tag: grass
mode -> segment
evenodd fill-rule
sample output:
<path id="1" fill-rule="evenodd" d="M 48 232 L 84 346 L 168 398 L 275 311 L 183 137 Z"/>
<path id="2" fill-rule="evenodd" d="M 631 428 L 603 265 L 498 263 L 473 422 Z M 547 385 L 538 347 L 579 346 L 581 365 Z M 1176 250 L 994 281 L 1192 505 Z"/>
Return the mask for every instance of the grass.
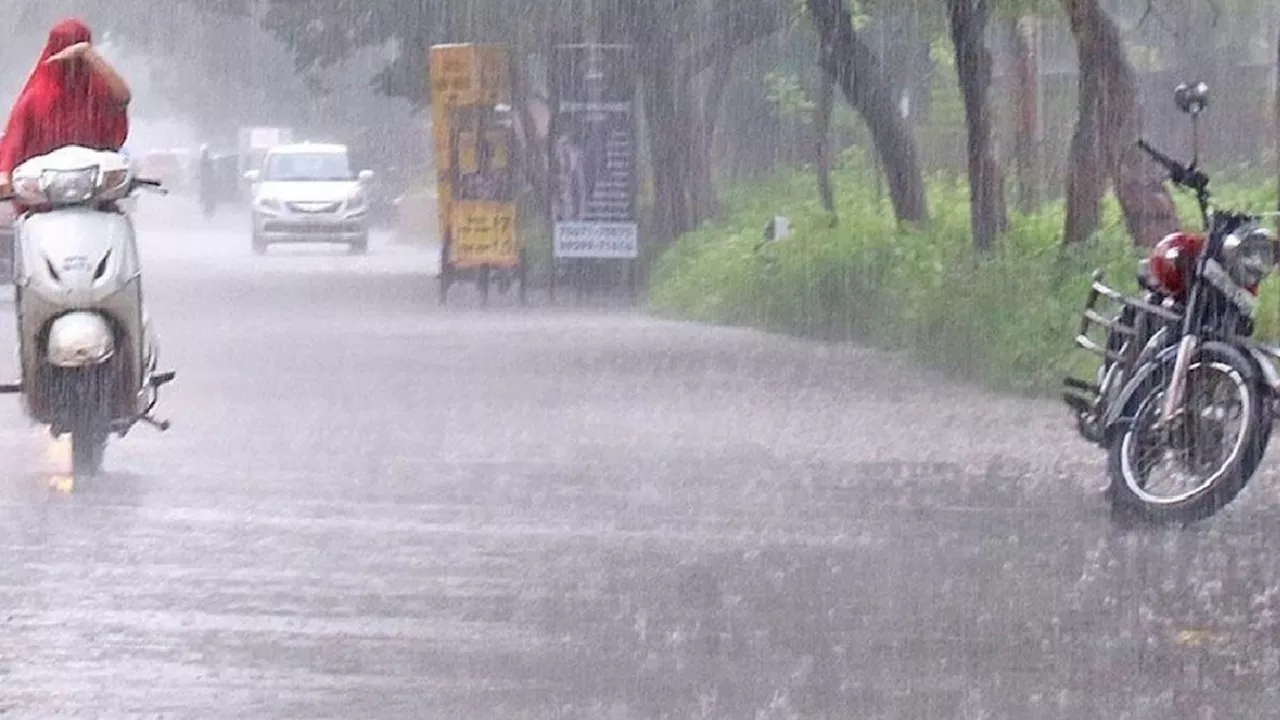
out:
<path id="1" fill-rule="evenodd" d="M 1059 245 L 1064 209 L 1061 202 L 1048 204 L 1031 216 L 1014 215 L 998 250 L 987 257 L 976 257 L 971 245 L 966 184 L 938 177 L 929 180 L 930 228 L 899 229 L 887 197 L 879 197 L 864 158 L 849 152 L 834 176 L 839 224 L 833 228 L 818 202 L 812 169 L 796 168 L 762 183 L 727 188 L 723 194 L 725 211 L 718 219 L 684 237 L 662 256 L 654 269 L 650 303 L 657 314 L 701 322 L 744 326 L 829 340 L 852 340 L 910 353 L 924 363 L 947 370 L 962 379 L 1001 389 L 1031 392 L 1057 392 L 1063 375 L 1093 367 L 1094 359 L 1072 345 L 1092 269 L 1102 267 L 1111 283 L 1126 291 L 1136 290 L 1133 272 L 1141 253 L 1130 246 L 1115 199 L 1106 198 L 1101 233 L 1088 245 L 1065 250 Z M 1265 210 L 1275 206 L 1275 182 L 1222 189 L 1222 202 L 1231 207 Z M 1275 337 L 1280 325 L 1280 299 L 1274 279 L 1264 286 L 1262 334 Z M 760 247 L 766 222 L 776 214 L 791 217 L 793 232 L 787 239 Z M 1192 198 L 1178 196 L 1179 210 L 1194 228 L 1199 222 Z"/>

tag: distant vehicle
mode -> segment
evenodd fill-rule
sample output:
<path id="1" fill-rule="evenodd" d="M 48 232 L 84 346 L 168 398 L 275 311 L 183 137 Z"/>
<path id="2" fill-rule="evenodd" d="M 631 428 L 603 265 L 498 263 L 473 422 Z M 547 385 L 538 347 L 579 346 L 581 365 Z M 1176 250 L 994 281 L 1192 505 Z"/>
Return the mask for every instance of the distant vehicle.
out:
<path id="1" fill-rule="evenodd" d="M 242 127 L 238 135 L 237 159 L 238 169 L 235 176 L 242 179 L 249 170 L 260 170 L 267 153 L 272 147 L 293 143 L 293 132 L 291 128 L 262 126 L 264 127 Z M 239 188 L 242 198 L 250 198 L 250 188 L 246 185 Z"/>
<path id="2" fill-rule="evenodd" d="M 180 149 L 171 149 L 167 150 L 154 150 L 145 153 L 133 164 L 141 175 L 160 181 L 172 192 L 182 192 L 187 189 L 190 159 L 188 151 Z"/>
<path id="3" fill-rule="evenodd" d="M 353 175 L 346 145 L 301 143 L 273 147 L 266 153 L 261 170 L 249 170 L 243 177 L 251 185 L 252 223 L 252 247 L 257 254 L 264 254 L 271 244 L 310 243 L 347 244 L 353 253 L 367 252 L 369 232 L 368 211 L 369 207 L 368 188 L 374 176 L 368 169 Z"/>

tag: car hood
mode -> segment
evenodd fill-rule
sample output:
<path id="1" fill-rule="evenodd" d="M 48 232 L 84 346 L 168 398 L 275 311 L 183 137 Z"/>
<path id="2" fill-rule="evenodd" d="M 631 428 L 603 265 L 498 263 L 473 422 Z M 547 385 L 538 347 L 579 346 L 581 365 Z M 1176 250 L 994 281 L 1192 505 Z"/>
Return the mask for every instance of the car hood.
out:
<path id="1" fill-rule="evenodd" d="M 255 197 L 272 199 L 285 202 L 337 202 L 346 200 L 360 187 L 357 181 L 340 181 L 338 182 L 264 182 L 259 184 Z"/>

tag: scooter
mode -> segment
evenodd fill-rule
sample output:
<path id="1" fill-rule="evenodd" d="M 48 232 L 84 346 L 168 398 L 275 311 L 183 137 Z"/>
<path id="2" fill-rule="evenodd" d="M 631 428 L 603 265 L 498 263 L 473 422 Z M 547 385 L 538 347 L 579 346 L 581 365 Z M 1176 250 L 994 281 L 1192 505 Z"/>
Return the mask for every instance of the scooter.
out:
<path id="1" fill-rule="evenodd" d="M 70 145 L 20 164 L 11 175 L 12 193 L 0 200 L 14 200 L 24 208 L 15 225 L 15 300 L 22 381 L 0 386 L 0 393 L 21 394 L 28 417 L 47 426 L 55 438 L 70 434 L 74 474 L 80 478 L 100 471 L 107 440 L 113 434 L 123 437 L 140 421 L 165 432 L 170 423 L 151 417 L 161 387 L 175 379 L 175 373 L 157 371 L 158 343 L 143 305 L 142 273 L 133 222 L 122 207 L 140 189 L 167 195 L 160 182 L 137 177 L 126 155 Z"/>

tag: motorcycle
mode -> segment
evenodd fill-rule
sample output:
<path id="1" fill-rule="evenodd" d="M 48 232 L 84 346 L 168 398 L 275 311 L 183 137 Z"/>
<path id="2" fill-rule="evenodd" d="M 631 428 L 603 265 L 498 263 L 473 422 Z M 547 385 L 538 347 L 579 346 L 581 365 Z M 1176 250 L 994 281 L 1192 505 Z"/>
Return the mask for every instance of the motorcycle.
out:
<path id="1" fill-rule="evenodd" d="M 1208 175 L 1198 168 L 1198 115 L 1208 106 L 1207 87 L 1202 82 L 1192 87 L 1180 85 L 1174 93 L 1177 106 L 1192 117 L 1196 152 L 1186 167 L 1139 140 L 1139 147 L 1167 170 L 1172 183 L 1196 194 L 1205 231 L 1179 231 L 1166 236 L 1153 248 L 1140 274 L 1148 294 L 1140 301 L 1105 286 L 1096 272 L 1075 344 L 1104 357 L 1097 386 L 1067 378 L 1068 387 L 1094 393 L 1090 399 L 1068 400 L 1085 435 L 1108 451 L 1108 497 L 1116 516 L 1159 522 L 1194 522 L 1214 515 L 1236 497 L 1256 471 L 1269 444 L 1280 380 L 1275 364 L 1280 352 L 1252 339 L 1259 284 L 1274 271 L 1280 250 L 1275 234 L 1260 225 L 1263 216 L 1213 208 Z M 1191 489 L 1166 495 L 1156 494 L 1151 475 L 1155 463 L 1172 456 L 1175 464 L 1197 476 Z M 1108 320 L 1093 307 L 1100 295 L 1122 304 L 1123 313 Z M 1108 328 L 1106 348 L 1088 339 L 1087 328 L 1100 325 Z M 1232 435 L 1224 427 L 1233 418 L 1240 422 Z M 1120 321 L 1126 310 L 1132 323 Z M 1153 459 L 1139 454 L 1151 450 Z"/>
<path id="2" fill-rule="evenodd" d="M 132 220 L 120 206 L 141 189 L 167 194 L 160 182 L 137 177 L 128 159 L 122 154 L 69 145 L 21 164 L 11 173 L 12 192 L 0 200 L 16 200 L 24 209 L 15 224 L 15 294 L 21 373 L 21 382 L 0 386 L 0 393 L 21 395 L 28 417 L 48 427 L 54 438 L 71 435 L 73 471 L 79 477 L 99 472 L 109 435 L 124 436 L 140 421 L 165 432 L 170 423 L 151 417 L 160 388 L 175 379 L 175 373 L 157 371 L 158 343 L 144 308 L 140 259 Z"/>

